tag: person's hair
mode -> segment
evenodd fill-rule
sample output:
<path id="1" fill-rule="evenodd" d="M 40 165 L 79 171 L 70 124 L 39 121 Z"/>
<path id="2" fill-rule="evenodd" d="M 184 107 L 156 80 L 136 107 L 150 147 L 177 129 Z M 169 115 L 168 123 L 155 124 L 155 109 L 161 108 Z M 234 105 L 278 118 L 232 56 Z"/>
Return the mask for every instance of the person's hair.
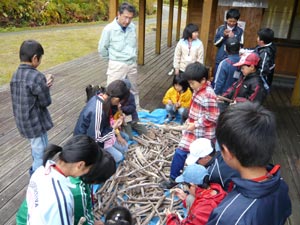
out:
<path id="1" fill-rule="evenodd" d="M 257 103 L 248 102 L 231 105 L 227 110 L 220 114 L 217 122 L 216 133 L 216 137 L 223 151 L 223 145 L 225 145 L 232 154 L 236 156 L 236 157 L 243 167 L 262 167 L 268 164 L 272 156 L 276 143 L 276 124 L 274 114 Z"/>
<path id="2" fill-rule="evenodd" d="M 133 221 L 132 216 L 130 212 L 127 208 L 121 206 L 117 206 L 113 208 L 107 213 L 105 220 L 105 225 L 132 225 L 133 223 Z"/>
<path id="3" fill-rule="evenodd" d="M 274 31 L 272 29 L 268 28 L 261 28 L 257 33 L 258 36 L 260 40 L 264 42 L 266 44 L 267 44 L 271 43 L 274 39 Z"/>
<path id="4" fill-rule="evenodd" d="M 98 184 L 103 183 L 113 175 L 116 171 L 116 163 L 113 157 L 107 152 L 105 151 L 99 150 L 102 151 L 102 158 L 98 158 L 98 160 L 91 168 L 89 172 L 81 177 L 84 182 L 88 184 L 94 184 L 94 183 Z"/>
<path id="5" fill-rule="evenodd" d="M 183 75 L 183 78 L 189 81 L 190 80 L 194 80 L 200 82 L 205 78 L 207 81 L 208 77 L 208 71 L 206 67 L 202 64 L 199 62 L 195 62 L 193 63 L 192 63 L 187 66 L 185 71 Z"/>
<path id="6" fill-rule="evenodd" d="M 38 60 L 40 60 L 41 56 L 44 54 L 44 50 L 41 44 L 38 42 L 34 40 L 25 40 L 21 45 L 20 47 L 19 56 L 21 62 L 32 62 L 32 58 L 36 55 Z"/>
<path id="7" fill-rule="evenodd" d="M 183 78 L 181 74 L 177 75 L 174 75 L 173 81 L 172 83 L 173 87 L 175 84 L 179 84 L 182 88 L 182 91 L 185 92 L 189 87 L 188 81 L 187 80 Z"/>
<path id="8" fill-rule="evenodd" d="M 235 37 L 231 37 L 227 39 L 225 44 L 227 53 L 230 55 L 234 54 L 238 54 L 240 49 L 240 44 L 239 40 Z"/>
<path id="9" fill-rule="evenodd" d="M 107 101 L 104 102 L 103 107 L 104 112 L 108 115 L 109 115 L 112 106 L 111 103 L 111 98 L 116 97 L 120 99 L 120 102 L 126 102 L 129 97 L 130 93 L 130 91 L 127 87 L 125 82 L 122 80 L 115 80 L 108 85 L 105 91 L 105 92 L 108 96 L 108 97 Z"/>
<path id="10" fill-rule="evenodd" d="M 196 186 L 200 187 L 204 189 L 207 189 L 209 186 L 210 181 L 209 180 L 209 175 L 206 175 L 203 179 L 203 184 L 199 185 Z"/>
<path id="11" fill-rule="evenodd" d="M 105 88 L 101 86 L 97 85 L 92 85 L 90 84 L 86 87 L 85 92 L 86 90 L 86 96 L 87 98 L 86 102 L 88 102 L 92 97 L 101 92 L 102 93 L 106 92 L 105 91 Z"/>
<path id="12" fill-rule="evenodd" d="M 185 40 L 189 39 L 187 38 L 192 38 L 192 33 L 198 31 L 199 31 L 199 29 L 197 25 L 191 23 L 187 25 L 184 29 L 182 38 Z"/>
<path id="13" fill-rule="evenodd" d="M 136 14 L 136 10 L 134 6 L 126 2 L 125 2 L 120 5 L 118 10 L 120 14 L 124 14 L 123 13 L 125 10 L 131 13 L 133 13 L 133 16 L 137 15 Z"/>
<path id="14" fill-rule="evenodd" d="M 85 162 L 85 166 L 89 166 L 94 164 L 98 159 L 98 158 L 102 158 L 102 151 L 100 151 L 97 143 L 90 137 L 86 135 L 77 135 L 72 137 L 62 146 L 64 147 L 56 146 L 58 145 L 49 144 L 44 154 L 43 161 L 43 165 L 45 165 L 47 161 L 47 160 L 53 158 L 58 152 L 58 158 L 63 161 L 67 163 L 74 163 L 78 162 L 83 161 Z"/>
<path id="15" fill-rule="evenodd" d="M 238 9 L 232 8 L 228 10 L 226 14 L 226 19 L 235 18 L 233 19 L 239 20 L 240 16 L 240 13 Z"/>

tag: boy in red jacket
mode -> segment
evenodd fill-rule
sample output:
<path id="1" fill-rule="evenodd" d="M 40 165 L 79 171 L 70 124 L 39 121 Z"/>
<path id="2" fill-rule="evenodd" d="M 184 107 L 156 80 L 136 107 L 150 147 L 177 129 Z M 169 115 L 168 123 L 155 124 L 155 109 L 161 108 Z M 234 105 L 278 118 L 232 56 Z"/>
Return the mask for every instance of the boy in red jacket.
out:
<path id="1" fill-rule="evenodd" d="M 208 172 L 204 166 L 198 164 L 194 164 L 186 167 L 182 175 L 176 178 L 176 182 L 183 183 L 187 185 L 190 193 L 195 196 L 195 200 L 192 205 L 190 209 L 186 218 L 181 221 L 180 220 L 176 213 L 167 213 L 167 225 L 205 225 L 213 209 L 223 200 L 226 195 L 226 193 L 219 184 L 215 183 L 209 183 L 209 176 Z M 176 195 L 185 203 L 187 195 L 182 189 L 176 188 L 174 190 Z"/>

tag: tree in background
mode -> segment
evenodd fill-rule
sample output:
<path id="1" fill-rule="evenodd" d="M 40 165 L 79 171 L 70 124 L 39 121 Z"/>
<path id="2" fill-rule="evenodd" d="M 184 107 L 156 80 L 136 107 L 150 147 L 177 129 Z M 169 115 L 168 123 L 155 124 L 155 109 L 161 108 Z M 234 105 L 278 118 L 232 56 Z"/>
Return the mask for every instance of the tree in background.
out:
<path id="1" fill-rule="evenodd" d="M 34 0 L 0 0 L 0 27 L 6 27 L 13 26 L 17 27 L 28 26 L 39 26 L 57 24 L 62 24 L 82 22 L 89 22 L 103 20 L 108 20 L 108 14 L 109 0 Z M 154 6 L 155 0 L 147 0 L 146 13 L 152 15 L 155 11 Z M 128 2 L 134 5 L 138 11 L 139 0 L 128 0 Z"/>

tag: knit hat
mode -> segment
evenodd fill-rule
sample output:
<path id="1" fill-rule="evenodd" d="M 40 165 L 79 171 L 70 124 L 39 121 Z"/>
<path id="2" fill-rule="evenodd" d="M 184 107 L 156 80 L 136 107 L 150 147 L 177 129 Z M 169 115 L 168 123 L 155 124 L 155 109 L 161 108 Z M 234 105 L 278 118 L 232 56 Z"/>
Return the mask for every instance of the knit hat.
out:
<path id="1" fill-rule="evenodd" d="M 208 171 L 207 170 L 204 166 L 198 164 L 194 164 L 186 167 L 185 168 L 182 175 L 179 176 L 174 180 L 178 183 L 183 183 L 183 182 L 196 184 L 197 185 L 202 185 L 203 183 L 204 178 L 208 175 Z"/>
<path id="2" fill-rule="evenodd" d="M 233 66 L 239 66 L 246 65 L 250 66 L 252 65 L 257 66 L 259 62 L 260 58 L 259 57 L 256 53 L 252 52 L 253 53 L 245 53 L 245 54 L 241 56 L 240 61 L 237 63 L 233 64 Z"/>
<path id="3" fill-rule="evenodd" d="M 213 152 L 213 148 L 210 140 L 206 138 L 199 138 L 192 142 L 190 146 L 190 153 L 185 161 L 187 165 L 190 165 L 196 163 L 199 158 L 202 158 L 208 155 L 212 152 Z"/>

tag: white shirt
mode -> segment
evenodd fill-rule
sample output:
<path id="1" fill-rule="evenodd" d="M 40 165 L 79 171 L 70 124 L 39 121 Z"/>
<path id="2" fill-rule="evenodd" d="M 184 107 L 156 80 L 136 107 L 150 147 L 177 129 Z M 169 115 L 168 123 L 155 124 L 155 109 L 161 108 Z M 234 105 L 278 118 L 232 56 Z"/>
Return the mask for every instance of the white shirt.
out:
<path id="1" fill-rule="evenodd" d="M 73 215 L 74 207 L 74 202 L 72 193 L 70 189 L 72 186 L 68 178 L 63 175 L 53 168 L 55 162 L 51 161 L 47 161 L 46 166 L 42 166 L 38 168 L 32 176 L 27 190 L 26 197 L 27 202 L 28 206 L 28 211 L 27 224 L 32 225 L 42 225 L 46 224 L 53 225 L 73 225 L 74 221 Z"/>

